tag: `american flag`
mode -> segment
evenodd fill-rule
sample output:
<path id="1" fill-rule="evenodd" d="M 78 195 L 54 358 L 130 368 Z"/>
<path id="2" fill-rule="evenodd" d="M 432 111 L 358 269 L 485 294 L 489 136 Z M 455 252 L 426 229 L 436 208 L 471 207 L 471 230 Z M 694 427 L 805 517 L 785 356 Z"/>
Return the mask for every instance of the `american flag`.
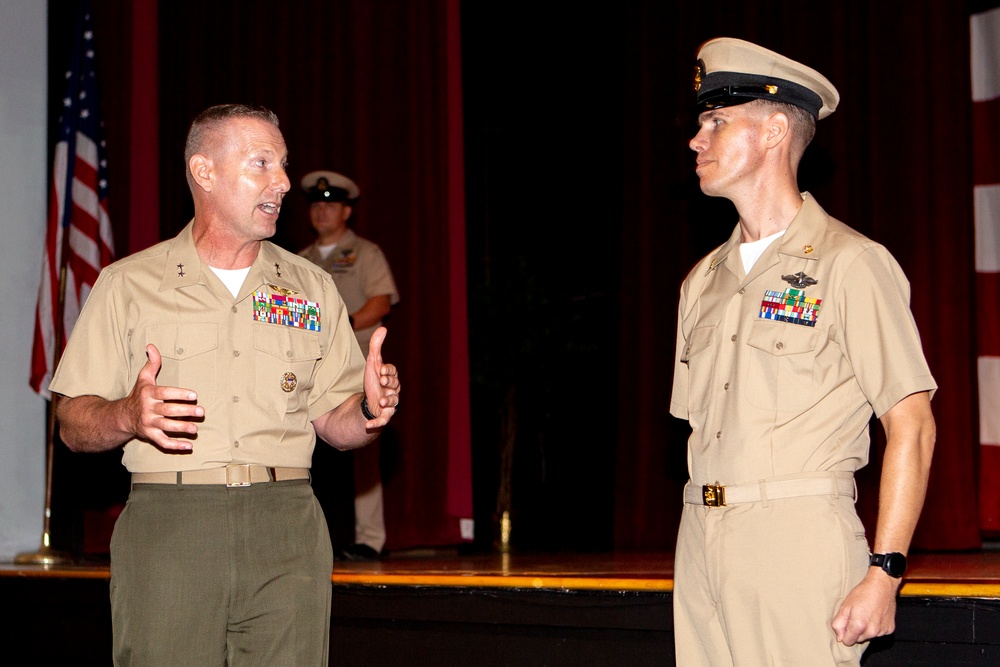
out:
<path id="1" fill-rule="evenodd" d="M 973 108 L 975 261 L 977 288 L 978 354 L 979 407 L 980 422 L 980 527 L 984 532 L 994 534 L 1000 532 L 1000 405 L 996 402 L 1000 392 L 1000 248 L 1000 7 L 994 1 L 991 8 L 973 12 L 970 17 L 971 66 Z"/>
<path id="2" fill-rule="evenodd" d="M 34 391 L 49 399 L 48 385 L 55 366 L 86 299 L 101 269 L 114 260 L 114 245 L 107 204 L 108 187 L 103 126 L 99 116 L 95 52 L 89 2 L 82 2 L 71 58 L 71 67 L 66 73 L 66 93 L 63 99 L 58 140 L 54 150 L 46 240 L 35 322 L 30 385 Z M 65 280 L 61 289 L 61 275 Z"/>

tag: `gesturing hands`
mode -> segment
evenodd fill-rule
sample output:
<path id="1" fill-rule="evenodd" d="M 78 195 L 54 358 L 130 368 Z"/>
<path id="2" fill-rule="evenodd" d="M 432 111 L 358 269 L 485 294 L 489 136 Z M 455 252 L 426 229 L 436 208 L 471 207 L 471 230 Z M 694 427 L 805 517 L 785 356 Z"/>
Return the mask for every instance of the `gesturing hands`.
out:
<path id="1" fill-rule="evenodd" d="M 370 340 L 364 377 L 364 389 L 369 411 L 375 418 L 366 422 L 366 429 L 376 429 L 385 426 L 398 409 L 399 403 L 400 384 L 396 366 L 383 363 L 381 349 L 387 333 L 386 327 L 379 327 L 373 334 Z"/>
<path id="2" fill-rule="evenodd" d="M 161 355 L 155 345 L 149 343 L 146 347 L 147 361 L 139 373 L 135 384 L 125 403 L 126 417 L 135 436 L 152 443 L 165 450 L 189 451 L 193 448 L 191 442 L 171 437 L 172 434 L 196 435 L 199 427 L 191 419 L 204 417 L 204 408 L 196 404 L 197 394 L 189 389 L 157 385 L 156 378 L 162 363 Z"/>

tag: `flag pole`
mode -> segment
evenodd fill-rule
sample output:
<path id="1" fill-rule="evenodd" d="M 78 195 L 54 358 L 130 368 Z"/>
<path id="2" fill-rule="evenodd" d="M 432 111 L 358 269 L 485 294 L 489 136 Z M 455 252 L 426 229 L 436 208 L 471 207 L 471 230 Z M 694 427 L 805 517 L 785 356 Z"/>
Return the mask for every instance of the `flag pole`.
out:
<path id="1" fill-rule="evenodd" d="M 45 504 L 43 519 L 43 529 L 38 550 L 19 554 L 15 557 L 15 563 L 49 566 L 73 563 L 74 559 L 71 554 L 53 549 L 51 542 L 50 524 L 52 509 L 52 494 L 54 459 L 54 445 L 56 430 L 56 395 L 52 393 L 48 407 L 46 460 Z M 67 163 L 64 176 L 63 207 L 58 223 L 63 231 L 59 243 L 59 287 L 54 326 L 54 344 L 52 364 L 50 368 L 53 373 L 60 359 L 65 337 L 65 303 L 67 284 L 69 245 L 69 218 L 72 214 L 72 198 L 73 164 L 71 158 Z M 80 53 L 84 26 L 90 8 L 81 4 L 75 34 L 75 55 Z M 75 155 L 76 127 L 65 138 L 70 144 L 69 156 Z M 70 95 L 76 95 L 75 79 L 69 79 Z"/>
<path id="2" fill-rule="evenodd" d="M 57 394 L 52 394 L 48 407 L 46 461 L 45 503 L 43 519 L 43 528 L 39 550 L 21 553 L 15 557 L 15 563 L 42 565 L 46 567 L 73 563 L 74 559 L 71 554 L 53 549 L 51 545 L 51 536 L 50 529 L 53 469 Z M 57 303 L 57 313 L 54 335 L 55 340 L 52 369 L 56 367 L 60 359 L 64 336 L 64 320 L 68 246 L 68 230 L 64 228 L 61 240 L 59 283 L 59 295 Z"/>

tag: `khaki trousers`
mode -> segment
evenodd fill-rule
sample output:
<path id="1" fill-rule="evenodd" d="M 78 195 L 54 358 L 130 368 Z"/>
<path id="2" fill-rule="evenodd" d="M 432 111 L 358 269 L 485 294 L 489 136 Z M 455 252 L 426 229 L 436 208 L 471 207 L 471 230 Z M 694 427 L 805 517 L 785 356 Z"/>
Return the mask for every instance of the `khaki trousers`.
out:
<path id="1" fill-rule="evenodd" d="M 333 555 L 327 524 L 308 480 L 293 480 L 233 488 L 217 485 L 134 484 L 125 507 L 115 526 L 111 544 L 111 596 L 114 660 L 115 666 L 174 667 L 324 666 L 328 664 Z"/>
<path id="2" fill-rule="evenodd" d="M 831 623 L 844 597 L 866 574 L 868 566 L 868 545 L 851 497 L 806 496 L 723 507 L 684 505 L 675 554 L 675 584 L 673 594 L 676 664 L 682 667 L 756 667 L 778 665 L 801 667 L 857 666 L 868 643 L 847 647 L 837 642 Z"/>
<path id="3" fill-rule="evenodd" d="M 384 514 L 383 487 L 381 482 L 379 441 L 378 437 L 372 442 L 361 448 L 353 450 L 355 487 L 354 509 L 355 523 L 354 543 L 368 545 L 377 552 L 381 552 L 384 548 L 387 538 Z"/>

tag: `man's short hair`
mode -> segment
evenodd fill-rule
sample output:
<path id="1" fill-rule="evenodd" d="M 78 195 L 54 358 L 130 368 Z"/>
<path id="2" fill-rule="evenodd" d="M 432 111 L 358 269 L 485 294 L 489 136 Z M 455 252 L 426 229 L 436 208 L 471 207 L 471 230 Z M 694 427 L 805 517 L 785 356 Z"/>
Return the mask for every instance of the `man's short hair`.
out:
<path id="1" fill-rule="evenodd" d="M 206 141 L 206 137 L 216 130 L 220 125 L 233 119 L 241 119 L 245 118 L 254 119 L 269 123 L 275 127 L 279 127 L 279 120 L 275 113 L 266 108 L 240 104 L 222 104 L 210 107 L 201 112 L 191 123 L 186 140 L 184 154 L 185 173 L 189 186 L 193 187 L 193 178 L 188 167 L 191 157 L 202 150 Z"/>
<path id="2" fill-rule="evenodd" d="M 747 104 L 772 112 L 781 112 L 788 116 L 792 132 L 798 151 L 796 158 L 800 158 L 815 136 L 816 130 L 816 119 L 811 112 L 794 104 L 765 99 L 755 99 Z"/>

